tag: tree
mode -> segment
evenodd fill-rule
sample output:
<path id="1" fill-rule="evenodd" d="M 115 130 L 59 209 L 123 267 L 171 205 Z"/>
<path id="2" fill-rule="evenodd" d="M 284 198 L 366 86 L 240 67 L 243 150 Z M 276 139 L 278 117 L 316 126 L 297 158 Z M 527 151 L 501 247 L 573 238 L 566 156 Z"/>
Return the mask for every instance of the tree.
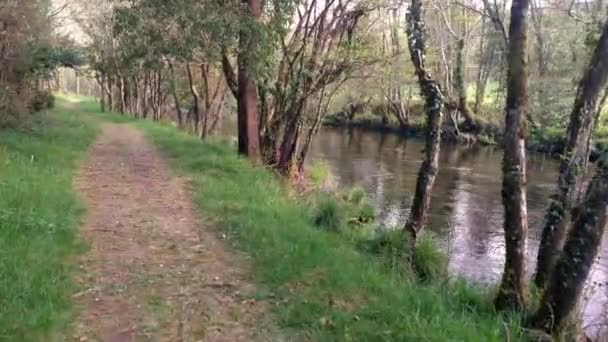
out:
<path id="1" fill-rule="evenodd" d="M 425 148 L 423 161 L 418 174 L 415 193 L 409 216 L 404 228 L 411 239 L 410 243 L 415 244 L 418 235 L 425 227 L 431 201 L 431 197 L 434 181 L 438 171 L 441 136 L 443 98 L 439 84 L 432 78 L 426 63 L 426 38 L 423 5 L 421 0 L 413 0 L 407 18 L 408 45 L 421 93 L 425 101 L 426 123 Z"/>
<path id="2" fill-rule="evenodd" d="M 500 309 L 523 309 L 525 300 L 526 277 L 525 266 L 525 252 L 528 227 L 526 193 L 526 170 L 525 131 L 526 109 L 528 95 L 527 90 L 527 36 L 529 0 L 514 0 L 511 9 L 511 19 L 509 29 L 507 69 L 508 67 L 505 130 L 503 145 L 504 149 L 502 196 L 505 214 L 504 225 L 506 256 L 504 270 L 498 294 L 495 300 L 496 307 Z"/>
<path id="3" fill-rule="evenodd" d="M 356 35 L 356 30 L 361 20 L 370 10 L 356 1 L 350 0 L 344 2 L 334 1 L 305 0 L 298 2 L 283 2 L 274 4 L 267 24 L 257 26 L 257 30 L 264 32 L 266 37 L 274 37 L 274 41 L 260 41 L 259 45 L 265 46 L 266 60 L 260 60 L 257 64 L 259 115 L 261 142 L 264 163 L 285 175 L 290 174 L 295 164 L 302 166 L 310 144 L 308 134 L 316 134 L 317 128 L 305 130 L 306 126 L 319 126 L 328 106 L 315 104 L 318 95 L 330 90 L 333 84 L 340 83 L 343 78 L 358 67 L 369 62 L 358 53 L 362 42 Z M 233 71 L 227 52 L 222 58 L 227 81 L 238 101 L 241 94 L 236 81 L 239 76 Z M 264 68 L 261 64 L 271 65 L 275 68 Z M 293 27 L 286 27 L 289 22 Z M 323 109 L 320 113 L 316 109 Z"/>
<path id="4" fill-rule="evenodd" d="M 543 238 L 539 252 L 539 266 L 544 267 L 537 271 L 536 280 L 550 281 L 542 299 L 540 308 L 531 318 L 528 323 L 531 327 L 550 333 L 557 333 L 562 327 L 564 321 L 577 303 L 593 262 L 598 252 L 606 224 L 608 204 L 608 159 L 600 160 L 596 173 L 589 186 L 583 201 L 578 205 L 575 197 L 581 186 L 580 175 L 587 167 L 589 156 L 591 134 L 595 120 L 598 98 L 608 79 L 608 21 L 606 21 L 591 61 L 579 85 L 569 124 L 567 152 L 560 166 L 560 176 L 558 180 L 558 192 L 554 201 L 550 206 L 543 233 Z M 571 230 L 562 252 L 559 243 L 567 233 L 566 214 L 571 211 Z"/>
<path id="5" fill-rule="evenodd" d="M 561 160 L 559 177 L 557 183 L 557 191 L 547 211 L 537 260 L 537 267 L 534 280 L 539 289 L 545 286 L 554 264 L 561 251 L 568 229 L 567 218 L 570 211 L 577 203 L 577 198 L 581 192 L 582 178 L 587 167 L 591 150 L 592 136 L 597 114 L 599 116 L 598 101 L 608 79 L 608 27 L 606 23 L 591 61 L 584 76 L 579 84 L 568 127 L 566 145 Z"/>
<path id="6" fill-rule="evenodd" d="M 51 80 L 55 71 L 59 67 L 77 67 L 80 63 L 80 57 L 70 40 L 55 33 L 54 28 L 55 22 L 53 17 L 54 11 L 50 3 L 43 0 L 5 0 L 0 3 L 0 127 L 21 124 L 27 114 L 45 109 L 50 103 L 52 96 L 49 91 Z"/>
<path id="7" fill-rule="evenodd" d="M 238 151 L 253 161 L 257 162 L 261 159 L 260 151 L 258 105 L 258 93 L 257 86 L 254 76 L 254 69 L 256 65 L 256 54 L 257 44 L 259 40 L 256 26 L 260 20 L 262 13 L 262 0 L 243 0 L 247 5 L 247 16 L 249 19 L 250 30 L 242 30 L 240 36 L 240 45 L 238 61 L 238 91 L 237 95 L 238 117 Z"/>
<path id="8" fill-rule="evenodd" d="M 452 26 L 445 9 L 440 6 L 435 6 L 441 15 L 445 26 L 450 35 L 456 42 L 456 57 L 455 66 L 453 74 L 453 85 L 457 93 L 455 100 L 450 100 L 451 103 L 447 106 L 459 111 L 458 112 L 463 116 L 464 120 L 463 127 L 468 131 L 476 131 L 478 127 L 476 118 L 468 103 L 467 86 L 465 77 L 466 61 L 466 54 L 465 50 L 467 41 L 470 35 L 473 30 L 467 26 L 468 14 L 466 8 L 462 7 L 462 13 L 461 26 L 460 30 L 455 30 Z M 456 134 L 460 133 L 458 126 L 458 119 L 454 119 Z"/>
<path id="9" fill-rule="evenodd" d="M 599 249 L 605 228 L 608 223 L 607 217 L 608 205 L 608 162 L 604 160 L 599 163 L 597 171 L 588 189 L 584 200 L 572 213 L 572 223 L 573 229 L 569 235 L 562 254 L 556 264 L 551 276 L 549 284 L 542 298 L 539 310 L 528 320 L 528 326 L 533 328 L 542 330 L 550 334 L 558 334 L 563 327 L 566 320 L 578 302 L 586 280 Z"/>

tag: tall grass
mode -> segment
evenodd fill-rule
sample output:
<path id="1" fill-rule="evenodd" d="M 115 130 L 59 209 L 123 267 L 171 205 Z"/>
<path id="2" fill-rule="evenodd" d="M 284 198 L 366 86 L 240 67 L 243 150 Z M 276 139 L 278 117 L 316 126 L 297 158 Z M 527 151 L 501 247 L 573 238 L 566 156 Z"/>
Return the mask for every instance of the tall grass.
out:
<path id="1" fill-rule="evenodd" d="M 389 272 L 377 258 L 357 249 L 354 243 L 338 234 L 317 228 L 311 220 L 306 209 L 289 197 L 281 184 L 267 171 L 253 167 L 245 160 L 238 158 L 231 146 L 205 142 L 177 131 L 173 128 L 148 122 L 137 123 L 164 153 L 177 169 L 187 174 L 192 180 L 195 199 L 205 218 L 223 234 L 228 236 L 236 248 L 251 258 L 254 269 L 254 276 L 259 286 L 259 299 L 269 299 L 282 326 L 300 332 L 305 339 L 323 341 L 504 341 L 507 334 L 512 342 L 521 338 L 516 318 L 504 317 L 493 312 L 489 290 L 474 288 L 461 282 L 423 282 L 410 272 Z"/>
<path id="2" fill-rule="evenodd" d="M 51 335 L 60 330 L 69 320 L 69 298 L 72 287 L 69 258 L 79 249 L 75 237 L 75 232 L 82 209 L 73 190 L 73 172 L 84 151 L 95 136 L 95 128 L 81 120 L 75 113 L 63 105 L 48 114 L 35 114 L 31 127 L 15 130 L 0 130 L 0 341 L 36 341 L 49 340 Z"/>

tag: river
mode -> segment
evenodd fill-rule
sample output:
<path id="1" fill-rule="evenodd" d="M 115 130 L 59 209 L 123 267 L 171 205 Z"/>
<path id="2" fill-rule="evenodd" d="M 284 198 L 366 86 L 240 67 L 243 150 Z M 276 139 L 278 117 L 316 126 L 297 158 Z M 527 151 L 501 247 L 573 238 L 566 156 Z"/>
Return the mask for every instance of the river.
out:
<path id="1" fill-rule="evenodd" d="M 428 229 L 434 233 L 444 246 L 449 257 L 448 269 L 452 274 L 459 275 L 479 284 L 496 284 L 500 279 L 504 262 L 503 211 L 500 194 L 502 177 L 501 169 L 502 151 L 497 147 L 442 145 L 440 160 L 440 169 L 434 187 Z M 402 227 L 408 214 L 424 147 L 422 140 L 402 138 L 396 135 L 350 129 L 324 128 L 316 138 L 309 154 L 309 163 L 324 162 L 330 169 L 333 181 L 341 188 L 360 186 L 365 189 L 369 201 L 377 210 L 379 229 L 393 229 Z M 558 172 L 558 162 L 549 156 L 541 154 L 528 154 L 528 197 L 529 237 L 527 247 L 528 265 L 534 266 L 543 217 L 551 194 L 555 188 Z M 605 237 L 600 257 L 594 266 L 584 296 L 582 316 L 585 329 L 595 335 L 601 325 L 608 323 L 608 263 L 604 256 L 608 256 L 608 243 Z"/>

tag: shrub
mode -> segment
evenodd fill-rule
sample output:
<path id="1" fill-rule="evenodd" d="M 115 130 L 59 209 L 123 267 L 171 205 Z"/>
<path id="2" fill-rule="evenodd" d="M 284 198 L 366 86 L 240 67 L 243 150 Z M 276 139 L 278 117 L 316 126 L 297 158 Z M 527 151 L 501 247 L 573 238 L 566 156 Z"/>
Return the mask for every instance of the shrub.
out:
<path id="1" fill-rule="evenodd" d="M 338 202 L 328 194 L 323 194 L 319 195 L 314 206 L 312 218 L 314 223 L 317 227 L 332 231 L 340 231 L 345 221 L 345 212 Z"/>
<path id="2" fill-rule="evenodd" d="M 27 111 L 21 99 L 16 92 L 13 91 L 8 87 L 0 85 L 0 128 L 13 127 L 17 127 L 22 121 Z"/>
<path id="3" fill-rule="evenodd" d="M 372 205 L 368 203 L 364 203 L 361 208 L 359 213 L 359 217 L 365 222 L 369 222 L 373 221 L 376 217 L 376 214 L 375 209 Z"/>
<path id="4" fill-rule="evenodd" d="M 358 205 L 362 202 L 365 196 L 365 191 L 363 188 L 359 187 L 353 187 L 355 188 L 351 189 L 347 196 L 347 201 L 351 203 L 351 204 Z"/>
<path id="5" fill-rule="evenodd" d="M 31 112 L 38 112 L 47 109 L 54 108 L 54 98 L 53 94 L 48 91 L 44 90 L 36 90 L 34 93 L 32 98 L 29 103 L 29 108 Z"/>

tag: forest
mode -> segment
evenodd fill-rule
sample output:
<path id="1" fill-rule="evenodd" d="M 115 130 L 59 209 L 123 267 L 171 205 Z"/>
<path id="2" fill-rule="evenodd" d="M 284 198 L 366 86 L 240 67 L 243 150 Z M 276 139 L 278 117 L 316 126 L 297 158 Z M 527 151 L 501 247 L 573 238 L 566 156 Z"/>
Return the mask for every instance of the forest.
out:
<path id="1" fill-rule="evenodd" d="M 0 166 L 0 246 L 10 258 L 0 264 L 0 305 L 9 308 L 0 318 L 0 340 L 46 340 L 49 329 L 64 329 L 71 324 L 56 311 L 69 296 L 69 254 L 57 244 L 76 244 L 79 224 L 84 224 L 84 238 L 93 246 L 91 259 L 121 264 L 117 249 L 130 250 L 126 242 L 104 251 L 106 240 L 86 230 L 87 223 L 102 231 L 109 222 L 91 224 L 87 218 L 103 212 L 99 202 L 145 205 L 155 196 L 160 207 L 145 207 L 162 222 L 198 222 L 197 214 L 174 214 L 190 204 L 218 226 L 205 234 L 235 241 L 217 255 L 235 248 L 252 260 L 256 282 L 277 308 L 268 320 L 303 333 L 304 340 L 461 340 L 608 341 L 608 304 L 594 314 L 595 324 L 588 326 L 582 306 L 591 282 L 605 299 L 605 286 L 590 275 L 601 263 L 608 208 L 608 6 L 603 0 L 136 0 L 0 0 Z M 463 151 L 487 147 L 499 151 L 500 170 L 489 177 L 497 179 L 501 207 L 499 224 L 501 265 L 499 280 L 492 284 L 473 284 L 446 270 L 446 245 L 435 236 L 434 209 L 443 204 L 442 175 L 450 167 L 442 156 L 455 148 Z M 329 189 L 323 184 L 331 171 L 315 163 L 319 154 L 335 147 L 318 142 L 324 131 L 388 135 L 418 142 L 422 148 L 410 170 L 390 170 L 415 174 L 415 182 L 399 189 L 408 200 L 395 227 L 380 230 L 374 222 L 382 204 L 371 205 L 365 189 Z M 530 198 L 532 164 L 541 154 L 556 164 L 554 179 L 543 189 L 544 199 Z M 188 245 L 193 223 L 180 235 L 169 229 L 146 243 L 136 234 L 123 241 L 138 241 L 145 248 L 172 239 L 171 251 L 197 247 Z M 179 254 L 191 272 L 230 267 Z M 193 180 L 193 190 L 163 174 L 164 161 Z M 60 179 L 61 199 L 45 201 L 38 194 L 60 192 L 44 186 L 47 177 Z M 105 213 L 125 227 L 136 227 L 135 219 L 117 209 Z M 34 249 L 54 256 L 45 268 L 34 267 Z M 172 340 L 162 333 L 173 329 L 168 315 L 152 340 Z M 99 189 L 91 194 L 70 184 L 72 176 Z M 36 229 L 58 230 L 61 237 L 41 241 Z M 263 337 L 230 337 L 236 340 L 282 340 L 273 332 Z M 87 308 L 111 295 L 104 293 L 77 305 Z M 61 205 L 70 207 L 65 221 L 54 221 Z M 77 193 L 86 199 L 81 220 L 77 204 Z M 540 202 L 539 219 L 531 211 L 530 201 Z M 78 173 L 80 160 L 98 163 Z M 132 175 L 115 171 L 133 162 Z M 89 174 L 101 164 L 108 165 L 107 173 Z M 181 282 L 195 288 L 200 280 L 183 278 Z M 43 310 L 30 309 L 39 301 L 51 303 Z M 49 280 L 50 274 L 60 269 L 60 280 Z M 147 188 L 149 193 L 138 198 L 139 187 Z M 121 187 L 104 197 L 104 188 Z M 170 266 L 177 258 L 156 262 Z M 31 266 L 32 277 L 19 273 Z M 67 236 L 57 226 L 71 227 Z M 99 340 L 114 340 L 100 332 Z M 87 289 L 76 294 L 88 297 Z"/>

